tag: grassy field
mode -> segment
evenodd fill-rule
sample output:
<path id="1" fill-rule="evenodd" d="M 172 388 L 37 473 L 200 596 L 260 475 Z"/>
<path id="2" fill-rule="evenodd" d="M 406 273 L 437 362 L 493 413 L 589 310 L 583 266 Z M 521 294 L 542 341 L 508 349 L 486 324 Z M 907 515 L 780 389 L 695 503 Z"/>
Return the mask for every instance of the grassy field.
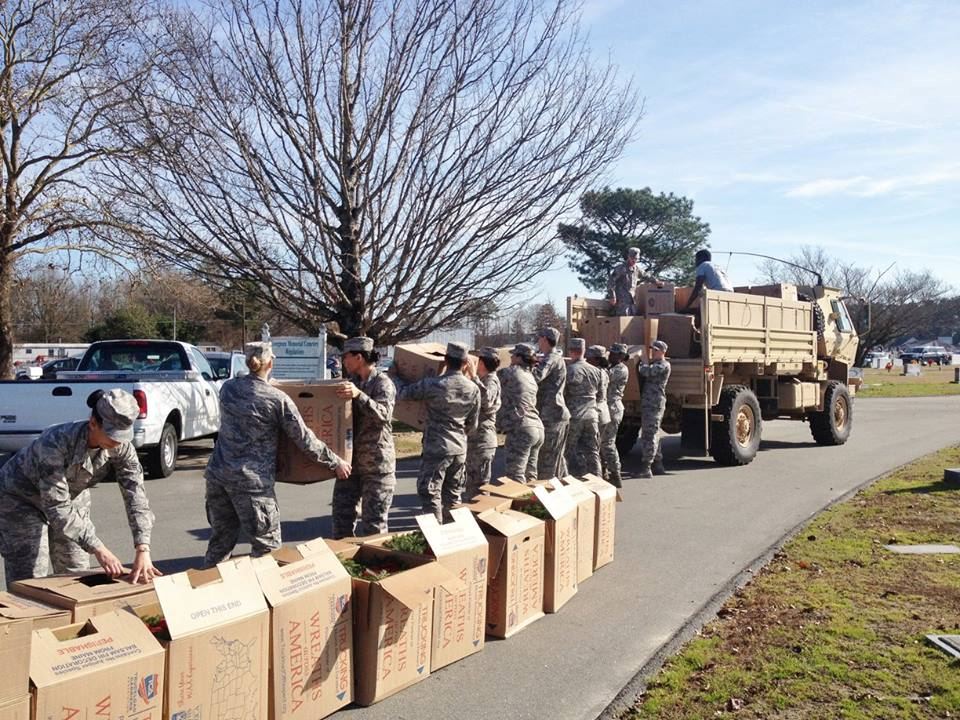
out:
<path id="1" fill-rule="evenodd" d="M 874 720 L 960 717 L 960 664 L 927 643 L 924 634 L 936 632 L 960 633 L 960 555 L 895 555 L 881 547 L 888 543 L 954 543 L 960 540 L 960 490 L 942 485 L 943 467 L 960 467 L 960 448 L 952 448 L 928 457 L 886 477 L 848 501 L 823 513 L 793 539 L 755 579 L 728 601 L 714 620 L 654 677 L 633 711 L 624 717 L 634 720 L 676 720 L 724 717 L 805 720 L 844 718 Z"/>
<path id="2" fill-rule="evenodd" d="M 953 367 L 943 367 L 936 366 L 922 369 L 921 377 L 903 376 L 898 367 L 889 373 L 882 369 L 865 369 L 864 374 L 864 382 L 857 397 L 909 397 L 951 395 L 960 394 L 960 384 L 953 384 L 954 371 Z"/>

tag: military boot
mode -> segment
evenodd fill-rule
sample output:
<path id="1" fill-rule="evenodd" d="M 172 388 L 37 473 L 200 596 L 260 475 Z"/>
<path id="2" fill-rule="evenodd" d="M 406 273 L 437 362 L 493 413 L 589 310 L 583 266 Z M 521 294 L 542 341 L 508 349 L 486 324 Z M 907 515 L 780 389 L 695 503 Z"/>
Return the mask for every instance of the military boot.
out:
<path id="1" fill-rule="evenodd" d="M 664 466 L 662 459 L 656 459 L 652 465 L 652 473 L 657 476 L 664 475 L 668 474 Z"/>
<path id="2" fill-rule="evenodd" d="M 636 476 L 637 478 L 644 479 L 648 479 L 653 477 L 653 474 L 651 470 L 651 465 L 646 464 L 641 466 Z"/>

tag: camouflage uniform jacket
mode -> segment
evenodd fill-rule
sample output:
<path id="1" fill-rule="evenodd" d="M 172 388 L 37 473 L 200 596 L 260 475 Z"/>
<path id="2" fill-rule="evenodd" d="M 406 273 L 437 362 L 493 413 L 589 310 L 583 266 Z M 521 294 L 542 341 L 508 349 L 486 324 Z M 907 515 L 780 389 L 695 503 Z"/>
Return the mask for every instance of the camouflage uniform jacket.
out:
<path id="1" fill-rule="evenodd" d="M 341 461 L 305 424 L 299 411 L 290 396 L 253 374 L 226 381 L 220 390 L 221 424 L 217 441 L 205 471 L 206 479 L 234 489 L 250 492 L 260 492 L 275 485 L 278 445 L 281 431 L 313 460 L 335 470 Z"/>
<path id="2" fill-rule="evenodd" d="M 616 416 L 619 411 L 621 417 L 624 410 L 623 402 L 623 398 L 629 377 L 629 369 L 625 363 L 620 362 L 611 366 L 608 371 L 609 377 L 609 382 L 607 394 L 607 403 L 610 409 L 612 415 Z"/>
<path id="3" fill-rule="evenodd" d="M 508 433 L 522 427 L 544 428 L 537 410 L 537 384 L 531 371 L 515 364 L 497 371 L 502 388 L 502 402 L 496 420 L 497 429 Z"/>
<path id="4" fill-rule="evenodd" d="M 603 368 L 598 368 L 600 371 L 600 394 L 597 400 L 597 407 L 600 427 L 611 422 L 610 408 L 608 403 L 609 387 L 610 379 L 608 370 Z"/>
<path id="5" fill-rule="evenodd" d="M 646 365 L 641 364 L 638 368 L 638 375 L 642 383 L 641 408 L 665 407 L 666 402 L 666 394 L 665 389 L 671 373 L 671 364 L 666 360 L 659 360 Z"/>
<path id="6" fill-rule="evenodd" d="M 567 365 L 567 377 L 565 391 L 565 399 L 571 415 L 571 420 L 599 421 L 598 407 L 601 403 L 606 405 L 606 396 L 602 384 L 602 370 L 587 363 L 582 359 Z"/>
<path id="7" fill-rule="evenodd" d="M 570 413 L 565 403 L 564 392 L 567 375 L 566 363 L 560 350 L 554 349 L 549 354 L 545 354 L 533 370 L 533 375 L 539 386 L 537 393 L 537 408 L 541 421 L 550 424 L 559 423 L 570 419 Z"/>
<path id="8" fill-rule="evenodd" d="M 641 277 L 641 272 L 639 264 L 635 264 L 631 269 L 626 263 L 622 263 L 613 272 L 608 279 L 607 292 L 607 299 L 622 305 L 632 305 L 636 289 Z"/>
<path id="9" fill-rule="evenodd" d="M 392 429 L 392 419 L 396 396 L 396 389 L 391 379 L 385 374 L 373 367 L 367 380 L 363 382 L 357 377 L 352 378 L 353 383 L 360 389 L 360 395 L 352 402 L 354 433 L 354 451 L 352 469 L 355 475 L 378 475 L 395 473 L 396 464 L 394 440 Z"/>
<path id="10" fill-rule="evenodd" d="M 403 385 L 398 396 L 399 400 L 424 400 L 427 408 L 426 426 L 423 435 L 423 457 L 440 457 L 466 454 L 467 448 L 466 436 L 477 428 L 480 405 L 480 392 L 475 383 L 458 371 L 449 371 L 440 376 L 427 378 L 410 385 Z"/>
<path id="11" fill-rule="evenodd" d="M 75 497 L 104 478 L 112 466 L 121 491 L 134 544 L 149 544 L 154 520 L 144 489 L 143 472 L 136 451 L 129 442 L 109 450 L 88 448 L 89 425 L 88 420 L 52 426 L 45 430 L 37 440 L 21 450 L 0 469 L 0 489 L 31 504 L 43 513 L 52 529 L 60 535 L 78 543 L 82 549 L 90 553 L 102 545 L 91 520 L 78 514 L 72 502 Z"/>
<path id="12" fill-rule="evenodd" d="M 495 449 L 498 444 L 496 429 L 496 418 L 501 405 L 501 383 L 496 373 L 488 373 L 483 379 L 477 378 L 475 382 L 480 392 L 481 403 L 477 429 L 468 436 L 471 446 L 479 450 L 486 449 Z"/>

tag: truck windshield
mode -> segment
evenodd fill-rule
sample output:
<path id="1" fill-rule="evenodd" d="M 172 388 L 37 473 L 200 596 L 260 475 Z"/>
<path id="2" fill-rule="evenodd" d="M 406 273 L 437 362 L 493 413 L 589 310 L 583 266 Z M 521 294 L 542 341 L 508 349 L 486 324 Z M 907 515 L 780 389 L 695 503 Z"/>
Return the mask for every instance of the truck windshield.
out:
<path id="1" fill-rule="evenodd" d="M 133 372 L 141 373 L 189 370 L 190 365 L 186 355 L 181 346 L 173 343 L 111 343 L 91 348 L 81 361 L 78 371 Z"/>

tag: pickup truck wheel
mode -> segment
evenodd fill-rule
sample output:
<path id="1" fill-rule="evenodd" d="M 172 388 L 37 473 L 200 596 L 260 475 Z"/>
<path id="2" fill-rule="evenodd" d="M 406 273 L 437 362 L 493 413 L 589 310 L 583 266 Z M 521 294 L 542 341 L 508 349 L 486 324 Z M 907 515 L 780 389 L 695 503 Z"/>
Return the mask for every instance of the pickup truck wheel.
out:
<path id="1" fill-rule="evenodd" d="M 713 422 L 711 430 L 711 454 L 717 462 L 724 465 L 737 466 L 749 464 L 755 457 L 759 449 L 761 433 L 761 413 L 758 400 L 753 392 L 745 386 L 735 385 L 726 388 L 722 391 L 719 402 L 714 410 L 723 416 L 723 420 Z"/>
<path id="2" fill-rule="evenodd" d="M 618 429 L 616 439 L 616 447 L 621 458 L 623 458 L 628 455 L 636 444 L 640 432 L 640 428 L 638 424 L 627 422 L 622 422 Z"/>
<path id="3" fill-rule="evenodd" d="M 147 469 L 152 478 L 165 478 L 170 476 L 175 469 L 178 449 L 178 437 L 176 429 L 172 424 L 168 423 L 164 425 L 158 445 L 150 449 L 147 456 Z"/>
<path id="4" fill-rule="evenodd" d="M 852 429 L 853 414 L 852 400 L 846 385 L 838 381 L 830 381 L 827 386 L 824 398 L 824 411 L 808 413 L 812 436 L 818 445 L 835 446 L 844 444 L 849 437 Z"/>

